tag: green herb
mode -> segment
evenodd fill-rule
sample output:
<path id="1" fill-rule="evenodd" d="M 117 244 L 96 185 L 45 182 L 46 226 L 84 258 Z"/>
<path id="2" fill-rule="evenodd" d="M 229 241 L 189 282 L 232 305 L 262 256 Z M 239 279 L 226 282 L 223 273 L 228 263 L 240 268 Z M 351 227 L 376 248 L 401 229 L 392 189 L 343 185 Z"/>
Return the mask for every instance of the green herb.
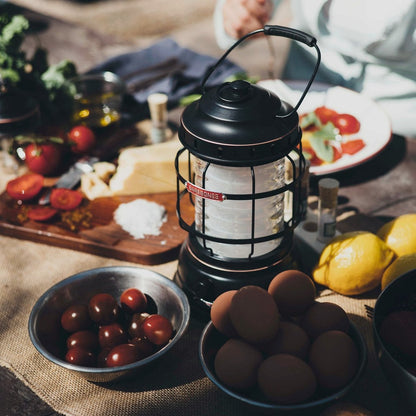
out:
<path id="1" fill-rule="evenodd" d="M 66 60 L 51 66 L 48 63 L 47 51 L 39 45 L 35 49 L 32 57 L 28 57 L 26 51 L 21 47 L 30 30 L 30 23 L 23 15 L 17 14 L 13 8 L 3 8 L 0 17 L 0 71 L 1 81 L 7 86 L 15 87 L 33 97 L 39 104 L 42 120 L 42 124 L 60 124 L 68 120 L 72 110 L 73 97 L 67 85 L 67 80 L 77 74 L 75 66 L 72 62 Z"/>
<path id="2" fill-rule="evenodd" d="M 329 163 L 333 161 L 334 157 L 334 151 L 333 147 L 328 142 L 335 140 L 337 135 L 337 130 L 332 122 L 328 122 L 318 130 L 314 131 L 309 138 L 310 143 L 312 147 L 318 158 L 324 161 Z"/>

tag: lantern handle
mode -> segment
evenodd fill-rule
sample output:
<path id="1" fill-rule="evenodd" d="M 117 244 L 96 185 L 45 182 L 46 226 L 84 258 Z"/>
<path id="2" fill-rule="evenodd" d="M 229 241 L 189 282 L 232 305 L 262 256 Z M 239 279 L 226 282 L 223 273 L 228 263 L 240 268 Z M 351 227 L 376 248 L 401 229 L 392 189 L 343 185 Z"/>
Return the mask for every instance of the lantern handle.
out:
<path id="1" fill-rule="evenodd" d="M 308 46 L 315 48 L 317 55 L 317 60 L 311 76 L 298 102 L 289 114 L 276 117 L 285 118 L 290 116 L 299 108 L 310 88 L 316 76 L 321 60 L 321 53 L 319 47 L 318 48 L 316 38 L 306 33 L 299 30 L 283 26 L 275 25 L 266 25 L 262 28 L 251 32 L 245 35 L 235 42 L 211 68 L 206 74 L 201 84 L 203 93 L 205 93 L 205 85 L 209 77 L 226 58 L 231 52 L 235 48 L 249 37 L 261 33 L 272 36 L 281 36 L 303 43 Z"/>

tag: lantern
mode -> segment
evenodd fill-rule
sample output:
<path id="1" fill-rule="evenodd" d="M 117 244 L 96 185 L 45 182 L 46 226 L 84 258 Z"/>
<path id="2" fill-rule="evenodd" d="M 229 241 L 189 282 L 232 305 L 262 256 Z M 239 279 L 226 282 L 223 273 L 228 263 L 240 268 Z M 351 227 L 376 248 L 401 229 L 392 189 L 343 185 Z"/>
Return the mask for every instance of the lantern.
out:
<path id="1" fill-rule="evenodd" d="M 177 210 L 180 226 L 188 231 L 189 235 L 181 247 L 175 280 L 186 292 L 193 306 L 206 311 L 217 296 L 225 291 L 251 284 L 266 287 L 276 274 L 292 266 L 293 230 L 300 221 L 300 200 L 301 180 L 305 165 L 301 144 L 301 132 L 297 111 L 315 76 L 320 62 L 320 53 L 314 38 L 300 31 L 279 26 L 267 26 L 250 33 L 235 43 L 222 57 L 206 76 L 202 83 L 203 94 L 199 100 L 189 105 L 183 112 L 179 132 L 179 138 L 184 147 L 176 154 L 175 164 L 177 175 Z M 300 41 L 317 50 L 318 57 L 314 72 L 297 105 L 293 107 L 268 90 L 241 80 L 225 83 L 208 91 L 204 90 L 206 80 L 231 51 L 246 38 L 260 32 L 275 36 L 283 36 Z M 182 217 L 182 203 L 188 196 L 195 207 L 195 216 L 191 224 Z M 179 161 L 187 157 L 188 165 L 187 172 L 179 172 Z M 289 182 L 285 176 L 285 168 L 288 164 L 293 173 Z M 284 212 L 286 201 L 291 201 L 290 215 Z"/>

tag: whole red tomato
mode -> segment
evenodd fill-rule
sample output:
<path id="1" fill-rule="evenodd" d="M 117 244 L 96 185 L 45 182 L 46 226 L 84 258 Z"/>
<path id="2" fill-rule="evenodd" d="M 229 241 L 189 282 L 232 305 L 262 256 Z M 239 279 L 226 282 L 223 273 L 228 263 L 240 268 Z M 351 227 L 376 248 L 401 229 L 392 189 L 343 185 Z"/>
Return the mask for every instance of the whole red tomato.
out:
<path id="1" fill-rule="evenodd" d="M 53 143 L 31 143 L 25 147 L 25 162 L 30 171 L 47 176 L 52 175 L 56 173 L 61 162 L 62 156 L 62 149 L 60 145 Z"/>
<path id="2" fill-rule="evenodd" d="M 85 154 L 91 151 L 94 147 L 96 142 L 96 138 L 94 132 L 89 128 L 85 126 L 81 125 L 76 125 L 78 126 L 73 127 L 68 134 L 68 139 L 69 137 L 72 152 L 79 154 Z"/>

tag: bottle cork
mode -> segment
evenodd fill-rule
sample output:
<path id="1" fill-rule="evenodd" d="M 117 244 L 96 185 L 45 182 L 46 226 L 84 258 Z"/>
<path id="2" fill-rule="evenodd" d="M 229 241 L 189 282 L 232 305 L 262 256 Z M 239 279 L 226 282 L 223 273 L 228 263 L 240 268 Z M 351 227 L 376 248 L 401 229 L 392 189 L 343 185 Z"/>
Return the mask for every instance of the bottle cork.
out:
<path id="1" fill-rule="evenodd" d="M 167 106 L 168 98 L 166 94 L 160 93 L 155 93 L 149 95 L 147 100 L 148 102 L 152 124 L 151 137 L 151 141 L 155 143 L 164 141 L 166 137 L 167 121 Z"/>
<path id="2" fill-rule="evenodd" d="M 329 178 L 325 178 L 318 181 L 319 193 L 320 202 L 322 208 L 330 208 L 328 209 L 336 208 L 337 204 L 337 200 L 339 187 L 339 182 L 335 179 Z"/>

